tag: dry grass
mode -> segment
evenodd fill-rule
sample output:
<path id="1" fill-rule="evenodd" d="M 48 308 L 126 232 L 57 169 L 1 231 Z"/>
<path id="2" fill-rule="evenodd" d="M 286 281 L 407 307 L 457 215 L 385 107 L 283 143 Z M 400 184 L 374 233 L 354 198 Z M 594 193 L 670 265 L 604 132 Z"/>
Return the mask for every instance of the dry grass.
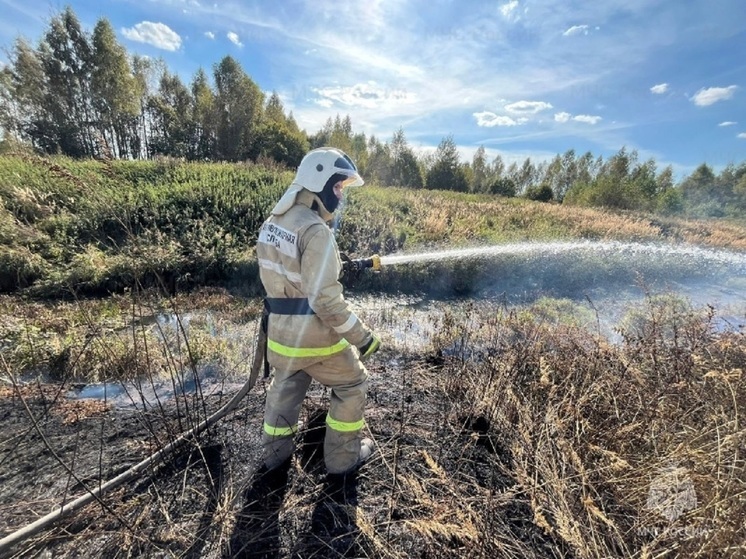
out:
<path id="1" fill-rule="evenodd" d="M 742 520 L 746 510 L 742 497 L 746 488 L 743 453 L 746 434 L 739 416 L 746 401 L 746 389 L 741 381 L 743 364 L 746 360 L 746 341 L 743 334 L 711 335 L 708 316 L 650 304 L 643 331 L 625 332 L 625 343 L 620 347 L 593 340 L 576 330 L 521 323 L 505 318 L 485 327 L 495 346 L 494 356 L 483 363 L 465 363 L 460 379 L 468 379 L 468 387 L 454 386 L 452 390 L 490 424 L 489 433 L 510 449 L 510 476 L 530 504 L 534 524 L 575 557 L 692 557 L 739 556 L 745 552 Z"/>
<path id="2" fill-rule="evenodd" d="M 446 192 L 384 188 L 366 188 L 351 194 L 352 201 L 345 210 L 341 231 L 340 245 L 345 250 L 360 254 L 374 252 L 386 254 L 400 250 L 414 250 L 427 246 L 456 246 L 536 240 L 580 239 L 667 242 L 684 242 L 698 245 L 736 250 L 746 250 L 746 228 L 743 223 L 721 220 L 695 220 L 666 217 L 638 212 L 627 212 L 575 207 L 482 195 L 469 195 Z"/>
<path id="3" fill-rule="evenodd" d="M 527 312 L 515 313 L 475 303 L 437 317 L 430 350 L 416 357 L 389 348 L 371 362 L 371 393 L 366 420 L 379 451 L 352 482 L 340 488 L 325 478 L 320 463 L 305 459 L 309 450 L 317 449 L 316 413 L 327 408 L 329 394 L 316 386 L 305 403 L 297 456 L 281 484 L 256 476 L 263 392 L 255 389 L 240 411 L 141 481 L 106 497 L 107 509 L 94 505 L 15 551 L 18 557 L 46 550 L 58 557 L 73 557 L 82 544 L 100 556 L 229 557 L 443 557 L 510 558 L 743 557 L 746 474 L 743 457 L 746 434 L 741 416 L 746 397 L 743 375 L 746 345 L 744 333 L 714 334 L 709 311 L 689 308 L 674 299 L 649 298 L 625 324 L 619 344 L 611 344 L 577 325 L 552 324 Z M 53 388 L 27 384 L 21 392 L 3 388 L 0 411 L 10 432 L 3 435 L 3 482 L 4 533 L 32 519 L 81 489 L 63 475 L 28 434 L 28 419 L 12 402 L 24 397 L 62 459 L 87 481 L 106 477 L 152 451 L 220 402 L 205 398 L 178 399 L 146 412 L 53 403 L 61 397 Z M 214 292 L 203 299 L 220 306 L 223 296 Z"/>

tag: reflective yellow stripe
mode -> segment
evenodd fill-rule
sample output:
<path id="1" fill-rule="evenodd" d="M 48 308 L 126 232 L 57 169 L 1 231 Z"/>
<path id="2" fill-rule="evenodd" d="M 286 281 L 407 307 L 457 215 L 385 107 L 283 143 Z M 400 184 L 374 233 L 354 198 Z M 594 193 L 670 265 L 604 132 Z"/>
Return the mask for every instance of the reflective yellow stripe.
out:
<path id="1" fill-rule="evenodd" d="M 272 426 L 265 422 L 264 427 L 265 432 L 271 436 L 281 437 L 294 435 L 298 430 L 297 426 L 287 427 L 276 427 Z"/>
<path id="2" fill-rule="evenodd" d="M 283 356 L 296 358 L 307 357 L 320 357 L 332 355 L 341 351 L 347 347 L 349 343 L 346 339 L 342 339 L 337 343 L 331 346 L 318 348 L 303 348 L 289 347 L 272 340 L 267 341 L 268 348 L 272 351 Z"/>
<path id="3" fill-rule="evenodd" d="M 328 426 L 332 429 L 336 431 L 345 432 L 349 432 L 358 431 L 362 429 L 364 425 L 364 419 L 354 422 L 344 422 L 333 419 L 328 413 L 327 415 L 326 422 Z"/>

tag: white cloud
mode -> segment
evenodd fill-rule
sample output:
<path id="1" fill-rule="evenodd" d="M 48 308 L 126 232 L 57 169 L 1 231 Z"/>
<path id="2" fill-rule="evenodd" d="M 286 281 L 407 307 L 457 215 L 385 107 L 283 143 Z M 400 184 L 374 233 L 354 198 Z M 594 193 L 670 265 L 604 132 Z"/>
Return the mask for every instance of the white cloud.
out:
<path id="1" fill-rule="evenodd" d="M 563 31 L 563 36 L 570 36 L 582 34 L 584 35 L 588 35 L 589 26 L 584 24 L 582 25 L 576 25 L 569 28 L 564 32 Z"/>
<path id="2" fill-rule="evenodd" d="M 160 22 L 156 23 L 148 21 L 143 21 L 130 28 L 122 28 L 121 32 L 127 38 L 134 41 L 149 44 L 161 49 L 171 51 L 175 51 L 179 49 L 182 43 L 181 37 L 168 26 Z"/>
<path id="3" fill-rule="evenodd" d="M 734 93 L 738 88 L 735 84 L 727 87 L 714 87 L 701 89 L 690 99 L 698 106 L 708 106 L 720 101 L 727 100 L 733 97 Z"/>
<path id="4" fill-rule="evenodd" d="M 667 92 L 669 87 L 669 83 L 663 83 L 655 85 L 654 86 L 650 88 L 650 91 L 655 94 L 663 94 Z"/>
<path id="5" fill-rule="evenodd" d="M 722 122 L 717 126 L 721 127 L 725 127 L 732 126 L 737 124 L 737 122 L 731 121 L 725 121 L 723 122 Z"/>
<path id="6" fill-rule="evenodd" d="M 544 110 L 551 109 L 552 107 L 551 103 L 536 101 L 517 101 L 519 102 L 512 103 L 505 106 L 506 110 L 512 113 L 523 114 L 535 114 Z"/>
<path id="7" fill-rule="evenodd" d="M 474 113 L 473 114 L 477 121 L 477 125 L 481 127 L 510 126 L 516 126 L 525 122 L 525 119 L 514 120 L 514 119 L 508 116 L 500 115 L 487 111 Z"/>
<path id="8" fill-rule="evenodd" d="M 589 115 L 577 115 L 573 117 L 572 116 L 572 120 L 579 122 L 587 123 L 593 125 L 597 124 L 603 118 L 599 116 Z"/>
<path id="9" fill-rule="evenodd" d="M 370 81 L 350 86 L 335 86 L 313 89 L 321 98 L 316 100 L 317 104 L 326 107 L 330 107 L 337 102 L 349 107 L 360 107 L 373 109 L 410 103 L 416 100 L 415 94 L 402 89 L 389 89 L 381 87 L 376 82 Z"/>
<path id="10" fill-rule="evenodd" d="M 518 0 L 512 0 L 509 2 L 501 5 L 499 9 L 502 15 L 507 19 L 512 21 L 517 19 L 516 10 L 519 4 Z"/>
<path id="11" fill-rule="evenodd" d="M 554 115 L 554 121 L 561 123 L 566 123 L 571 120 L 576 122 L 580 122 L 589 124 L 594 125 L 601 121 L 603 117 L 592 115 L 585 115 L 583 114 L 574 116 L 567 112 L 559 112 Z"/>
<path id="12" fill-rule="evenodd" d="M 741 139 L 746 139 L 746 132 L 742 133 L 740 133 L 736 136 Z"/>
<path id="13" fill-rule="evenodd" d="M 237 46 L 241 47 L 244 45 L 243 44 L 240 40 L 239 35 L 234 32 L 227 32 L 227 37 L 231 42 Z"/>
<path id="14" fill-rule="evenodd" d="M 215 38 L 215 34 L 213 32 L 209 31 L 208 31 L 203 34 L 208 38 L 211 39 L 211 40 Z"/>

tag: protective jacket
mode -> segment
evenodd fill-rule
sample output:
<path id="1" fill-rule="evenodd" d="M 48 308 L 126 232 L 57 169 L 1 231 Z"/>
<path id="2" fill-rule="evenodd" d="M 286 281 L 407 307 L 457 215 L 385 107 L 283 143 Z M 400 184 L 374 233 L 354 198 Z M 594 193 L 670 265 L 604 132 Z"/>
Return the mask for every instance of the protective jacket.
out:
<path id="1" fill-rule="evenodd" d="M 301 369 L 343 350 L 351 344 L 359 348 L 372 337 L 372 331 L 361 322 L 343 298 L 343 289 L 339 280 L 342 264 L 332 231 L 318 213 L 310 208 L 316 196 L 306 190 L 297 195 L 296 204 L 282 215 L 273 215 L 262 225 L 257 244 L 257 254 L 261 280 L 266 290 L 270 315 L 268 325 L 268 359 L 270 364 L 278 369 L 289 370 Z"/>

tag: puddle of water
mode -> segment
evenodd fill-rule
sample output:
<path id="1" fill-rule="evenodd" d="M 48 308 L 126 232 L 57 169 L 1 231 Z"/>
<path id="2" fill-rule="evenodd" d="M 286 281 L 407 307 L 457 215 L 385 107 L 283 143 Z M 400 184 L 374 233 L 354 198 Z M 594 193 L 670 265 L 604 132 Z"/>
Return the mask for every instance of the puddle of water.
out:
<path id="1" fill-rule="evenodd" d="M 236 322 L 221 317 L 209 311 L 190 311 L 182 313 L 157 313 L 140 319 L 139 324 L 145 327 L 145 333 L 137 331 L 138 341 L 141 345 L 143 337 L 149 339 L 150 351 L 168 356 L 168 371 L 152 378 L 145 377 L 131 381 L 119 381 L 95 383 L 75 387 L 66 394 L 69 399 L 95 399 L 105 401 L 117 407 L 151 408 L 162 402 L 181 396 L 190 396 L 199 393 L 205 396 L 217 396 L 231 393 L 241 387 L 247 376 L 254 350 L 254 340 L 257 324 L 252 322 Z M 196 366 L 191 366 L 192 351 L 203 352 L 206 345 L 211 354 L 199 356 Z M 120 335 L 130 337 L 131 327 Z"/>
<path id="2" fill-rule="evenodd" d="M 234 393 L 243 383 L 239 380 L 226 380 L 218 369 L 211 367 L 202 367 L 197 370 L 196 374 L 190 373 L 181 378 L 176 378 L 161 380 L 141 379 L 130 381 L 97 383 L 79 386 L 68 392 L 65 396 L 70 399 L 92 399 L 104 401 L 116 407 L 128 408 L 151 409 L 157 406 L 161 402 L 167 401 L 176 397 L 193 396 L 198 393 L 205 397 L 220 396 Z"/>
<path id="3" fill-rule="evenodd" d="M 466 347 L 474 347 L 475 356 L 490 349 L 477 340 L 481 324 L 500 313 L 516 311 L 549 301 L 561 301 L 557 306 L 561 311 L 588 317 L 586 327 L 590 333 L 619 342 L 617 327 L 630 310 L 645 304 L 646 297 L 661 294 L 674 294 L 687 300 L 695 310 L 713 306 L 715 314 L 712 326 L 717 331 L 744 331 L 746 327 L 746 255 L 691 247 L 674 247 L 628 243 L 527 243 L 424 255 L 383 256 L 382 261 L 396 269 L 412 262 L 454 261 L 472 258 L 495 260 L 493 268 L 487 268 L 468 298 L 441 298 L 349 292 L 347 298 L 362 320 L 384 336 L 384 343 L 403 353 L 428 351 L 441 330 L 443 320 L 449 315 L 456 315 L 464 326 L 463 339 L 455 341 L 449 351 L 463 355 Z M 153 406 L 159 401 L 201 390 L 204 394 L 214 394 L 240 386 L 252 354 L 256 323 L 235 323 L 206 312 L 195 311 L 178 315 L 165 313 L 146 318 L 146 322 L 163 344 L 179 343 L 180 336 L 206 336 L 224 342 L 240 355 L 234 359 L 243 363 L 243 369 L 227 371 L 225 363 L 207 363 L 198 367 L 197 376 L 187 374 L 182 379 L 89 385 L 70 393 L 69 397 L 104 399 L 116 405 Z M 461 340 L 470 340 L 463 348 Z"/>

